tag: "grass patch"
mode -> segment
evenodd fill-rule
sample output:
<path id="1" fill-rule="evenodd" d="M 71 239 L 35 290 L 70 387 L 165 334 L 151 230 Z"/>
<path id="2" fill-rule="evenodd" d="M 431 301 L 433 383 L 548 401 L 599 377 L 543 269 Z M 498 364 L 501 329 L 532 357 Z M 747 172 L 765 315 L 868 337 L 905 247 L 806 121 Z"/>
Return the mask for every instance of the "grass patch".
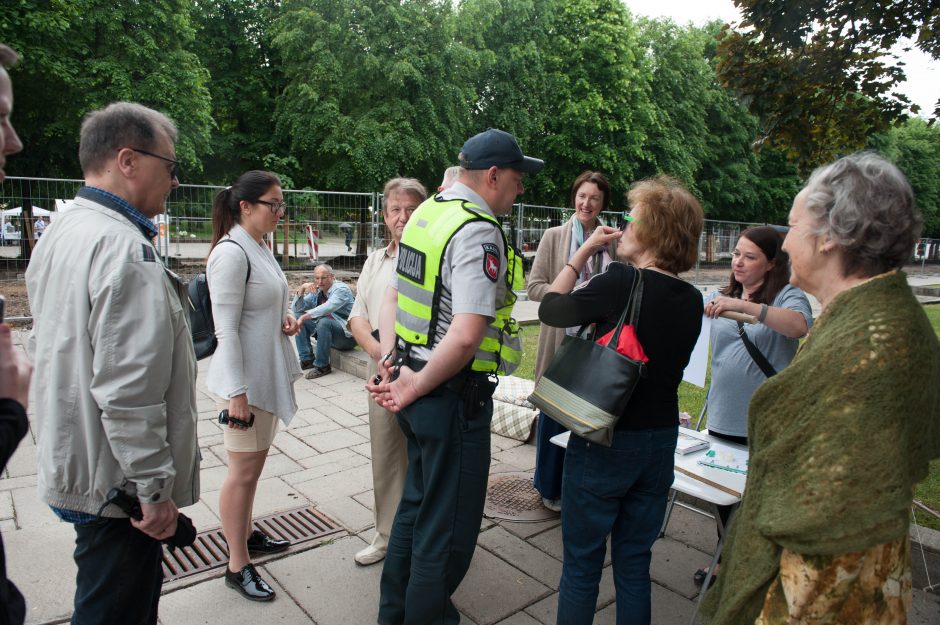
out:
<path id="1" fill-rule="evenodd" d="M 522 361 L 515 374 L 520 377 L 534 380 L 534 371 L 540 325 L 535 325 L 523 326 L 521 334 L 523 351 Z M 933 510 L 940 511 L 940 459 L 936 459 L 931 463 L 928 477 L 915 488 L 915 497 Z M 693 420 L 698 417 L 704 403 L 706 390 L 685 382 L 681 382 L 679 389 L 679 408 L 693 416 Z M 939 340 L 940 338 L 940 305 L 924 306 L 925 311 Z M 940 520 L 925 511 L 919 510 L 916 519 L 921 526 L 940 531 Z M 710 366 L 706 378 L 706 388 L 710 381 Z"/>

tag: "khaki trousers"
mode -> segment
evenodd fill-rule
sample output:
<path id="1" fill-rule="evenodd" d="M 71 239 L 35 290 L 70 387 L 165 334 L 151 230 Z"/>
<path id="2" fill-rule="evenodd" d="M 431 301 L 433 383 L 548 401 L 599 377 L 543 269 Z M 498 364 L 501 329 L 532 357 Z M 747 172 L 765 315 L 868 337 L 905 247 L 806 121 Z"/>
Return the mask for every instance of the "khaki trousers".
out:
<path id="1" fill-rule="evenodd" d="M 374 494 L 374 505 L 375 535 L 371 545 L 375 548 L 384 551 L 387 547 L 392 526 L 402 494 L 408 465 L 406 440 L 395 415 L 379 406 L 369 397 L 369 418 Z M 377 371 L 376 363 L 369 359 L 368 379 L 372 379 Z"/>

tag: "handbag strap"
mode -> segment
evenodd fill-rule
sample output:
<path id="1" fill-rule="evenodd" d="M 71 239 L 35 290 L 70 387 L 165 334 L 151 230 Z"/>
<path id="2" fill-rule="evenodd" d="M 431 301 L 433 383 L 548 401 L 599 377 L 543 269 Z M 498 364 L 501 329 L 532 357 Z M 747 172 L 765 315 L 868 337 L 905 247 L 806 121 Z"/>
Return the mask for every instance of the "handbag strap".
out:
<path id="1" fill-rule="evenodd" d="M 629 325 L 633 325 L 635 332 L 638 328 L 639 313 L 642 301 L 643 283 L 642 270 L 635 267 L 635 274 L 628 301 L 619 319 L 618 323 L 610 340 L 607 346 L 615 350 L 619 344 L 619 338 L 622 330 L 629 316 Z"/>
<path id="2" fill-rule="evenodd" d="M 738 333 L 747 351 L 757 365 L 768 378 L 774 376 L 777 372 L 760 350 L 759 350 L 747 336 L 742 321 L 737 321 Z"/>

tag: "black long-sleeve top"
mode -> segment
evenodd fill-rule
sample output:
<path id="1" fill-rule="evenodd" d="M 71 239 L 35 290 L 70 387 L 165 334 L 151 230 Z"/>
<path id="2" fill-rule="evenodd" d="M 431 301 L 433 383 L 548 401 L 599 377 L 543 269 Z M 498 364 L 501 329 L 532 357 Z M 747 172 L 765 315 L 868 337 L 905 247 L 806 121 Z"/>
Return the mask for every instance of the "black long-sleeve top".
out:
<path id="1" fill-rule="evenodd" d="M 678 387 L 700 332 L 703 313 L 703 299 L 701 293 L 689 283 L 655 270 L 643 269 L 643 292 L 637 332 L 640 343 L 649 359 L 647 366 L 648 376 L 639 381 L 615 428 L 633 430 L 678 425 Z M 548 293 L 539 307 L 539 320 L 551 326 L 566 327 L 597 323 L 596 337 L 603 336 L 615 326 L 627 303 L 636 268 L 616 261 L 603 273 L 596 276 L 569 294 Z M 584 370 L 583 375 L 590 376 L 591 370 Z"/>
<path id="2" fill-rule="evenodd" d="M 26 411 L 20 403 L 12 399 L 0 399 L 0 472 L 4 468 L 20 442 L 28 430 L 28 423 Z M 14 584 L 7 579 L 6 573 L 5 552 L 3 546 L 2 539 L 0 539 L 0 625 L 21 625 L 25 619 L 25 604 L 23 596 Z"/>

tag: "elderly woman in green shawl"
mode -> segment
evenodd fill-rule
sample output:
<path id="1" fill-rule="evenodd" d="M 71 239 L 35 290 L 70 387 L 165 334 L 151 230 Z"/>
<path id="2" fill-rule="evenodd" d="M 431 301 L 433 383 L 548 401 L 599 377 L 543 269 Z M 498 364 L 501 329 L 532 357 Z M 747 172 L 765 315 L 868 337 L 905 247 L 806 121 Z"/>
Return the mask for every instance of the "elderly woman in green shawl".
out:
<path id="1" fill-rule="evenodd" d="M 908 530 L 914 486 L 927 475 L 929 459 L 940 456 L 939 408 L 940 346 L 921 306 L 916 301 L 900 269 L 911 254 L 923 225 L 908 181 L 895 166 L 874 153 L 858 153 L 816 170 L 795 200 L 789 218 L 790 230 L 783 246 L 792 261 L 791 283 L 818 298 L 824 310 L 790 366 L 758 388 L 750 404 L 748 437 L 752 448 L 745 496 L 731 528 L 720 579 L 705 597 L 701 618 L 707 624 L 750 625 L 854 623 L 904 624 L 911 601 L 911 572 Z"/>

